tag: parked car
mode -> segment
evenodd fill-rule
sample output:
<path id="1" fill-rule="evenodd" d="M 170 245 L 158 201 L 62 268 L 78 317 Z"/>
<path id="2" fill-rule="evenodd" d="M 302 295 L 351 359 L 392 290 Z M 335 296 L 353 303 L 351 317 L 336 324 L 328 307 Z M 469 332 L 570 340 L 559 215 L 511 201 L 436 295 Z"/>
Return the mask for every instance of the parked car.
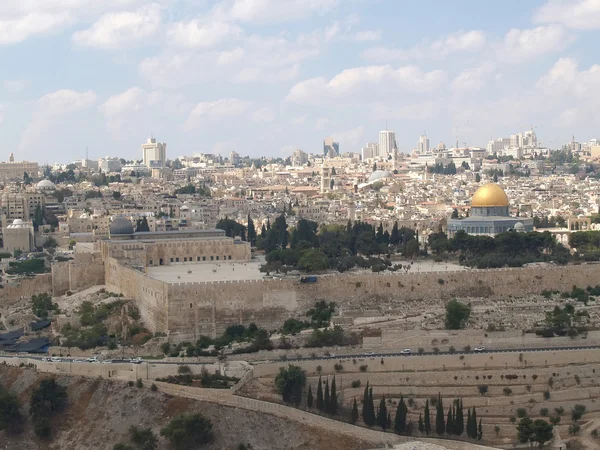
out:
<path id="1" fill-rule="evenodd" d="M 482 346 L 483 347 L 475 347 L 474 350 L 476 352 L 482 352 L 486 351 L 486 348 Z"/>
<path id="2" fill-rule="evenodd" d="M 303 283 L 316 283 L 317 281 L 317 277 L 315 276 L 308 276 L 304 277 L 301 277 L 300 282 Z"/>
<path id="3" fill-rule="evenodd" d="M 408 349 L 403 349 L 400 353 L 400 354 L 404 355 L 408 355 L 413 353 L 412 352 L 411 349 L 410 349 L 406 348 Z"/>
<path id="4" fill-rule="evenodd" d="M 140 364 L 145 361 L 140 357 L 136 357 L 136 358 L 131 359 L 131 362 L 135 364 Z"/>
<path id="5" fill-rule="evenodd" d="M 87 362 L 90 363 L 99 363 L 99 359 L 98 361 L 97 357 L 91 357 L 87 359 Z"/>
<path id="6" fill-rule="evenodd" d="M 51 360 L 51 362 L 62 362 L 62 359 L 58 357 L 52 357 Z"/>

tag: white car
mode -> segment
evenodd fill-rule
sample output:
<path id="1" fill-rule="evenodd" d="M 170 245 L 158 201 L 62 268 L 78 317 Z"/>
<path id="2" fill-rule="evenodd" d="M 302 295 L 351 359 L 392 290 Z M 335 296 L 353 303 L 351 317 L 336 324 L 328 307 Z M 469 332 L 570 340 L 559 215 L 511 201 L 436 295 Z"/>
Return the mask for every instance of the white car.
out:
<path id="1" fill-rule="evenodd" d="M 62 359 L 58 357 L 52 357 L 51 360 L 51 362 L 62 362 Z"/>
<path id="2" fill-rule="evenodd" d="M 98 359 L 96 358 L 98 357 L 91 357 L 87 359 L 87 362 L 90 363 L 99 363 Z"/>
<path id="3" fill-rule="evenodd" d="M 375 354 L 375 352 L 368 352 L 364 353 L 364 356 L 374 356 Z"/>
<path id="4" fill-rule="evenodd" d="M 137 357 L 132 359 L 131 358 L 131 362 L 135 364 L 140 364 L 144 361 L 141 357 Z"/>
<path id="5" fill-rule="evenodd" d="M 403 349 L 400 353 L 400 354 L 404 355 L 408 355 L 413 353 L 412 352 L 411 349 L 410 349 L 406 348 L 408 349 Z"/>
<path id="6" fill-rule="evenodd" d="M 486 351 L 486 348 L 484 347 L 475 347 L 474 350 L 476 352 L 482 352 Z"/>

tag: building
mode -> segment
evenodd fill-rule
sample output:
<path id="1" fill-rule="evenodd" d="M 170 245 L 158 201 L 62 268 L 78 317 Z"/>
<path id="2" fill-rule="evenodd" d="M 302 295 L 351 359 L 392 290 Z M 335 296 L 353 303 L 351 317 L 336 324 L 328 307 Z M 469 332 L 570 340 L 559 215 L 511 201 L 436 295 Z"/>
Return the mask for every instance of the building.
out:
<path id="1" fill-rule="evenodd" d="M 166 162 L 166 143 L 162 143 L 158 142 L 155 138 L 149 138 L 146 143 L 142 144 L 143 164 L 147 167 L 163 167 Z"/>
<path id="2" fill-rule="evenodd" d="M 378 144 L 376 143 L 368 143 L 362 148 L 361 153 L 361 157 L 362 161 L 375 158 L 378 154 Z"/>
<path id="3" fill-rule="evenodd" d="M 471 211 L 470 216 L 462 219 L 449 219 L 447 227 L 449 237 L 453 237 L 457 232 L 461 230 L 471 235 L 477 235 L 494 236 L 499 233 L 508 231 L 525 232 L 533 231 L 533 218 L 510 217 L 509 212 L 509 201 L 507 196 L 503 189 L 498 185 L 493 183 L 489 183 L 480 187 L 473 196 L 471 202 Z"/>
<path id="4" fill-rule="evenodd" d="M 120 158 L 114 157 L 107 157 L 98 160 L 98 165 L 100 170 L 105 173 L 116 172 L 120 172 L 122 167 Z"/>
<path id="5" fill-rule="evenodd" d="M 230 151 L 229 160 L 230 164 L 237 167 L 240 164 L 241 160 L 240 156 L 237 152 L 233 151 L 231 153 Z"/>
<path id="6" fill-rule="evenodd" d="M 429 153 L 429 140 L 425 134 L 424 134 L 420 136 L 418 144 L 418 153 L 422 154 L 426 154 Z"/>
<path id="7" fill-rule="evenodd" d="M 324 193 L 330 190 L 332 176 L 331 173 L 331 168 L 327 167 L 322 167 L 321 170 L 321 193 Z"/>
<path id="8" fill-rule="evenodd" d="M 30 252 L 35 249 L 34 228 L 32 222 L 14 219 L 11 224 L 3 227 L 3 251 L 12 253 L 16 250 L 23 252 Z"/>
<path id="9" fill-rule="evenodd" d="M 125 264 L 146 267 L 181 264 L 203 263 L 221 261 L 249 261 L 251 257 L 250 243 L 227 237 L 224 230 L 215 229 L 207 230 L 191 230 L 179 231 L 135 232 L 130 220 L 120 217 L 114 219 L 110 225 L 110 234 L 107 240 L 98 241 L 98 245 L 104 259 L 114 258 Z"/>
<path id="10" fill-rule="evenodd" d="M 302 166 L 308 163 L 308 154 L 300 149 L 296 149 L 292 154 L 291 161 L 293 166 Z"/>
<path id="11" fill-rule="evenodd" d="M 387 158 L 388 155 L 392 154 L 397 147 L 395 136 L 395 132 L 386 130 L 384 131 L 380 131 L 379 136 L 379 140 L 378 151 L 376 157 Z"/>
<path id="12" fill-rule="evenodd" d="M 0 162 L 0 180 L 21 180 L 24 178 L 24 174 L 27 173 L 31 178 L 36 179 L 38 176 L 39 167 L 37 162 L 15 162 L 13 153 L 10 153 L 8 162 Z"/>
<path id="13" fill-rule="evenodd" d="M 327 137 L 323 142 L 323 153 L 324 157 L 334 158 L 338 156 L 339 156 L 339 144 L 338 142 L 334 142 L 332 137 Z"/>

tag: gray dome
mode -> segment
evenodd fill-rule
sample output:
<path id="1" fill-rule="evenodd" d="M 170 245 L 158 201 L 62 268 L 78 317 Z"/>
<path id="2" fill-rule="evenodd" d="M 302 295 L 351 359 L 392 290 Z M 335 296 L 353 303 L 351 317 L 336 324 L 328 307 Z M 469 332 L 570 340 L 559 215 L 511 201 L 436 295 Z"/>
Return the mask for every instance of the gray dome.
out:
<path id="1" fill-rule="evenodd" d="M 52 181 L 45 179 L 37 183 L 37 188 L 41 190 L 53 190 L 57 187 L 55 185 Z"/>
<path id="2" fill-rule="evenodd" d="M 389 178 L 393 177 L 393 173 L 389 171 L 381 170 L 375 170 L 370 176 L 368 180 L 369 182 L 373 182 L 383 178 Z"/>
<path id="3" fill-rule="evenodd" d="M 514 231 L 519 232 L 525 232 L 525 228 L 523 223 L 522 222 L 518 222 L 513 226 Z"/>
<path id="4" fill-rule="evenodd" d="M 119 217 L 113 220 L 110 225 L 110 235 L 129 235 L 134 233 L 133 226 L 130 221 L 124 218 Z"/>

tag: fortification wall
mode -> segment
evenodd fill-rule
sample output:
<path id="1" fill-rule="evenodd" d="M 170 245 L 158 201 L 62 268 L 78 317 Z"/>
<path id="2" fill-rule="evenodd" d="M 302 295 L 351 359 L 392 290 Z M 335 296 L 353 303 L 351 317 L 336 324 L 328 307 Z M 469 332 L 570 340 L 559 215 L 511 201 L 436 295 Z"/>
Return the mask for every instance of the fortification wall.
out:
<path id="1" fill-rule="evenodd" d="M 33 277 L 22 278 L 18 281 L 6 282 L 0 290 L 0 301 L 5 307 L 13 304 L 23 297 L 29 298 L 33 295 L 52 292 L 52 274 L 50 273 L 34 275 Z"/>
<path id="2" fill-rule="evenodd" d="M 105 283 L 105 269 L 100 253 L 76 253 L 74 261 L 55 263 L 52 266 L 52 287 L 53 295 L 64 295 L 68 290 L 75 291 L 82 290 L 97 285 L 101 285 Z"/>
<path id="3" fill-rule="evenodd" d="M 167 333 L 169 329 L 168 314 L 169 316 L 168 286 L 166 283 L 150 278 L 146 274 L 126 266 L 120 265 L 116 259 L 110 258 L 104 262 L 106 286 L 107 290 L 121 294 L 134 300 L 140 311 L 141 318 L 148 329 L 153 332 L 158 332 Z"/>

